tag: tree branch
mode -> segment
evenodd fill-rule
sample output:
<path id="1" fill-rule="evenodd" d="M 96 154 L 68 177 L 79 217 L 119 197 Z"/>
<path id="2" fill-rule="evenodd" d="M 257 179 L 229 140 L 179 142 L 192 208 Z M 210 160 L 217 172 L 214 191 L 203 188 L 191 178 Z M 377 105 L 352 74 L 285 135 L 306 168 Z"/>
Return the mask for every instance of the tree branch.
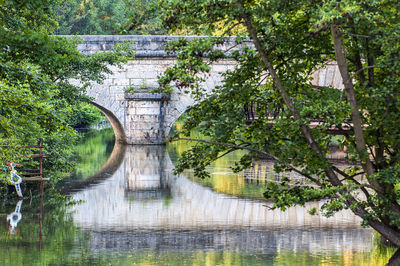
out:
<path id="1" fill-rule="evenodd" d="M 366 82 L 365 81 L 365 74 L 363 71 L 362 63 L 361 60 L 361 56 L 358 50 L 356 50 L 354 56 L 355 64 L 358 70 L 355 73 L 355 75 L 358 75 L 362 83 Z M 354 21 L 350 16 L 349 19 L 351 25 L 351 29 L 354 34 L 352 34 L 353 37 L 356 31 Z M 357 38 L 354 38 L 355 46 L 359 46 Z"/>
<path id="2" fill-rule="evenodd" d="M 377 66 L 371 65 L 372 66 L 367 66 L 357 70 L 355 73 L 355 75 L 359 74 L 360 72 L 368 69 L 375 68 L 379 68 Z"/>
<path id="3" fill-rule="evenodd" d="M 332 167 L 334 170 L 345 178 L 340 181 L 345 181 L 343 180 L 349 179 L 356 183 L 358 185 L 360 185 L 360 188 L 363 192 L 367 198 L 368 199 L 370 199 L 370 195 L 368 191 L 364 188 L 366 186 L 362 184 L 353 178 L 361 173 L 358 173 L 352 176 L 350 176 L 335 166 L 332 166 Z M 363 173 L 365 172 L 360 172 Z"/>
<path id="4" fill-rule="evenodd" d="M 366 39 L 367 53 L 368 72 L 368 84 L 370 87 L 374 87 L 375 86 L 374 75 L 374 67 L 375 69 L 374 62 L 374 58 L 373 58 L 371 53 L 372 53 L 370 46 L 369 41 L 370 40 Z"/>
<path id="5" fill-rule="evenodd" d="M 344 34 L 356 37 L 367 38 L 372 38 L 372 36 L 359 34 L 347 33 Z"/>

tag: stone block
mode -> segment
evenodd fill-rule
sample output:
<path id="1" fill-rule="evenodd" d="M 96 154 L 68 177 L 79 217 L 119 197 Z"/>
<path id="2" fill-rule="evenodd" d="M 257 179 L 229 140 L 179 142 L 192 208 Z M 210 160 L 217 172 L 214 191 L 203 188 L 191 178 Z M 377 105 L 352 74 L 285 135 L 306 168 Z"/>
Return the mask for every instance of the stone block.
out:
<path id="1" fill-rule="evenodd" d="M 115 94 L 115 97 L 116 101 L 124 101 L 125 99 L 125 94 L 123 93 L 119 93 L 121 94 Z"/>
<path id="2" fill-rule="evenodd" d="M 136 113 L 136 114 L 151 115 L 159 115 L 160 113 L 160 112 L 159 108 L 137 108 Z"/>
<path id="3" fill-rule="evenodd" d="M 121 72 L 121 68 L 117 66 L 113 65 L 111 66 L 109 66 L 110 71 L 114 72 L 112 73 L 117 73 Z"/>
<path id="4" fill-rule="evenodd" d="M 174 59 L 164 59 L 159 61 L 161 62 L 159 63 L 160 65 L 169 66 L 173 66 L 176 62 L 176 60 Z"/>
<path id="5" fill-rule="evenodd" d="M 128 114 L 128 115 L 127 119 L 133 123 L 133 124 L 140 123 L 145 123 L 158 124 L 158 126 L 160 122 L 159 121 L 160 117 L 157 115 L 144 115 L 132 114 Z"/>
<path id="6" fill-rule="evenodd" d="M 130 79 L 130 86 L 134 88 L 139 91 L 139 90 L 146 89 L 155 89 L 159 88 L 159 86 L 157 80 L 158 79 Z"/>
<path id="7" fill-rule="evenodd" d="M 334 77 L 335 73 L 335 66 L 328 66 L 327 70 L 326 75 L 325 85 L 323 86 L 333 86 Z"/>
<path id="8" fill-rule="evenodd" d="M 130 85 L 130 80 L 127 78 L 122 78 L 116 79 L 118 78 L 113 78 L 112 81 L 112 85 L 122 86 L 126 86 Z"/>
<path id="9" fill-rule="evenodd" d="M 136 108 L 132 107 L 127 107 L 126 110 L 126 115 L 130 117 L 131 116 L 137 115 L 136 114 Z"/>
<path id="10" fill-rule="evenodd" d="M 98 85 L 102 87 L 106 86 L 113 85 L 113 79 L 111 78 L 106 78 L 106 80 L 105 78 L 101 84 Z"/>
<path id="11" fill-rule="evenodd" d="M 111 94 L 123 93 L 125 92 L 125 88 L 126 89 L 130 86 L 125 85 L 127 86 L 117 85 L 119 86 L 115 85 L 111 85 L 113 86 L 109 86 L 110 95 Z"/>
<path id="12" fill-rule="evenodd" d="M 148 65 L 153 66 L 159 64 L 159 60 L 155 59 L 145 58 L 141 58 L 133 61 L 129 61 L 128 64 L 129 65 Z"/>
<path id="13" fill-rule="evenodd" d="M 146 82 L 145 83 L 147 88 L 151 88 L 149 89 L 155 88 L 159 88 L 158 79 L 156 78 L 149 78 L 151 79 L 146 79 Z"/>
<path id="14" fill-rule="evenodd" d="M 325 85 L 326 73 L 327 72 L 326 67 L 325 69 L 321 69 L 318 74 L 319 74 L 318 82 L 318 86 L 323 86 Z"/>
<path id="15" fill-rule="evenodd" d="M 314 85 L 318 85 L 319 83 L 319 74 L 318 72 L 320 71 L 316 71 L 312 73 L 311 76 L 311 80 L 312 78 L 311 83 Z"/>
<path id="16" fill-rule="evenodd" d="M 106 78 L 115 79 L 125 79 L 129 78 L 128 72 L 124 72 L 117 71 L 113 72 L 114 73 Z"/>
<path id="17" fill-rule="evenodd" d="M 138 77 L 142 79 L 157 79 L 157 75 L 158 76 L 160 72 L 153 70 L 142 70 L 139 74 L 138 72 Z"/>
<path id="18" fill-rule="evenodd" d="M 217 65 L 213 65 L 212 67 L 212 70 L 210 71 L 218 73 L 223 73 L 225 72 L 230 68 L 229 65 L 221 64 Z"/>
<path id="19" fill-rule="evenodd" d="M 145 122 L 140 122 L 142 123 L 138 123 L 137 129 L 146 130 L 150 131 L 159 130 L 159 123 Z"/>
<path id="20" fill-rule="evenodd" d="M 141 108 L 154 108 L 159 109 L 160 107 L 160 101 L 141 101 L 138 103 L 138 107 Z"/>
<path id="21" fill-rule="evenodd" d="M 144 121 L 147 116 L 145 115 L 137 115 L 135 114 L 127 113 L 128 116 L 130 121 L 137 122 L 139 122 Z"/>
<path id="22" fill-rule="evenodd" d="M 340 89 L 344 89 L 343 80 L 338 67 L 337 65 L 335 68 L 335 71 L 333 83 L 333 87 Z"/>

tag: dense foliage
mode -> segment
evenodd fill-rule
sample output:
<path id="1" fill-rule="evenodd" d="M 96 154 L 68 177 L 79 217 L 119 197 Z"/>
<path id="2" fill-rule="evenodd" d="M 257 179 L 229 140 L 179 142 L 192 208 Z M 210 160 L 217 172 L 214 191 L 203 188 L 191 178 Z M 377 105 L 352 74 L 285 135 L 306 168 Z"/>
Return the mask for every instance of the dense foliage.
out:
<path id="1" fill-rule="evenodd" d="M 69 107 L 67 117 L 67 121 L 69 125 L 76 129 L 83 128 L 87 128 L 100 122 L 107 119 L 101 112 L 98 108 L 89 103 L 85 102 L 80 102 L 79 104 L 73 105 Z"/>
<path id="2" fill-rule="evenodd" d="M 52 35 L 57 25 L 55 11 L 59 3 L 58 0 L 50 1 L 9 0 L 0 2 L 0 144 L 15 145 L 29 145 L 36 144 L 41 137 L 44 142 L 45 152 L 51 156 L 45 160 L 46 177 L 50 177 L 55 183 L 61 176 L 59 172 L 69 172 L 71 166 L 70 157 L 75 137 L 75 133 L 68 124 L 68 115 L 74 106 L 79 106 L 79 102 L 89 100 L 84 96 L 85 88 L 91 81 L 101 81 L 105 74 L 109 72 L 108 67 L 124 61 L 131 55 L 128 51 L 128 44 L 122 44 L 110 52 L 86 56 L 79 53 L 77 46 L 79 39 L 69 39 Z M 2 167 L 2 178 L 7 174 L 6 162 L 10 160 L 23 163 L 25 167 L 38 164 L 23 155 L 38 152 L 33 150 L 26 150 L 11 148 L 0 148 L 0 163 Z M 1 197 L 8 197 L 3 192 Z"/>
<path id="3" fill-rule="evenodd" d="M 166 32 L 161 26 L 161 22 L 159 18 L 159 10 L 155 5 L 155 0 L 135 0 L 131 1 L 123 0 L 72 0 L 63 2 L 57 12 L 59 16 L 58 20 L 60 27 L 57 31 L 58 34 L 71 35 L 93 35 L 100 34 L 104 35 L 115 34 L 163 34 Z"/>
<path id="4" fill-rule="evenodd" d="M 204 167 L 220 156 L 238 149 L 250 151 L 240 161 L 236 170 L 246 168 L 254 156 L 265 156 L 275 159 L 276 171 L 292 170 L 301 173 L 311 184 L 303 187 L 288 178 L 278 183 L 270 183 L 264 197 L 274 198 L 274 207 L 284 209 L 290 206 L 316 200 L 323 200 L 322 213 L 329 216 L 342 209 L 350 209 L 363 219 L 364 224 L 371 226 L 396 245 L 400 247 L 400 163 L 399 159 L 400 135 L 398 124 L 400 113 L 399 87 L 400 83 L 400 36 L 399 3 L 392 0 L 377 1 L 371 0 L 353 1 L 295 0 L 244 0 L 190 1 L 160 0 L 160 5 L 164 8 L 163 19 L 164 25 L 172 30 L 187 28 L 195 32 L 207 32 L 218 36 L 190 41 L 183 39 L 168 45 L 168 51 L 179 53 L 177 65 L 166 71 L 160 82 L 166 92 L 174 85 L 190 92 L 199 102 L 191 109 L 182 132 L 188 136 L 192 129 L 196 128 L 208 138 L 184 153 L 177 171 L 192 167 L 199 176 L 207 176 Z M 201 84 L 210 69 L 210 64 L 221 59 L 231 59 L 237 62 L 237 67 L 223 75 L 222 85 L 211 95 L 206 94 Z M 337 62 L 344 86 L 343 90 L 327 87 L 317 87 L 312 84 L 311 73 L 331 62 Z M 333 128 L 341 132 L 341 148 L 346 147 L 346 159 L 356 164 L 341 170 L 328 160 L 329 147 L 336 137 L 326 132 Z M 236 39 L 236 47 L 230 47 L 227 54 L 221 45 L 231 33 L 240 34 Z M 256 117 L 250 121 L 246 117 L 247 107 L 252 103 L 255 109 Z M 311 121 L 320 121 L 316 127 L 310 127 Z"/>

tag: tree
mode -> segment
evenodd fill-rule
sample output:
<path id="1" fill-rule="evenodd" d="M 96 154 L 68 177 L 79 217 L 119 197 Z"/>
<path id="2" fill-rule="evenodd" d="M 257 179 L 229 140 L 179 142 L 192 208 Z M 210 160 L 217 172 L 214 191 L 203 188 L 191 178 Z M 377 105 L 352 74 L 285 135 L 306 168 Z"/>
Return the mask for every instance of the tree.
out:
<path id="1" fill-rule="evenodd" d="M 136 0 L 132 1 L 124 0 L 91 0 L 87 1 L 80 0 L 64 1 L 56 12 L 59 14 L 58 21 L 61 27 L 56 33 L 65 35 L 106 34 L 162 34 L 166 32 L 161 26 L 161 22 L 158 16 L 159 12 L 155 5 L 155 0 Z"/>
<path id="2" fill-rule="evenodd" d="M 197 175 L 207 176 L 204 167 L 221 155 L 240 149 L 250 151 L 237 164 L 236 170 L 247 168 L 254 156 L 267 156 L 275 159 L 275 169 L 279 171 L 292 170 L 302 175 L 310 181 L 309 186 L 298 186 L 294 180 L 286 178 L 279 183 L 270 183 L 264 196 L 274 200 L 274 208 L 285 209 L 290 206 L 316 200 L 325 200 L 321 212 L 327 216 L 343 209 L 350 209 L 363 219 L 363 224 L 370 226 L 395 245 L 400 247 L 400 168 L 399 153 L 400 143 L 398 123 L 400 116 L 399 104 L 400 64 L 399 4 L 395 1 L 387 0 L 383 1 L 363 0 L 359 1 L 283 0 L 215 0 L 189 1 L 160 0 L 160 6 L 164 7 L 163 24 L 173 30 L 187 28 L 197 33 L 220 34 L 209 38 L 190 41 L 182 39 L 168 45 L 167 50 L 178 54 L 177 64 L 166 71 L 160 81 L 162 90 L 170 91 L 172 84 L 189 91 L 199 102 L 190 111 L 182 132 L 187 135 L 195 127 L 208 137 L 184 153 L 176 170 L 193 167 Z M 213 61 L 227 58 L 235 60 L 237 64 L 235 69 L 224 74 L 222 85 L 216 89 L 214 95 L 206 95 L 201 84 Z M 344 85 L 344 91 L 333 88 L 312 86 L 311 73 L 333 61 L 337 62 Z M 346 159 L 359 165 L 340 169 L 328 160 L 329 145 L 338 138 L 326 132 L 333 128 L 342 131 L 341 147 L 347 147 Z M 236 38 L 237 47 L 226 52 L 220 46 L 231 33 L 239 34 Z M 247 124 L 244 108 L 252 102 L 258 117 Z M 316 127 L 309 126 L 312 121 L 320 121 Z M 250 39 L 253 45 L 247 45 L 242 41 Z M 356 178 L 362 174 L 366 176 L 365 181 Z"/>
<path id="3" fill-rule="evenodd" d="M 110 73 L 109 66 L 118 64 L 126 60 L 131 55 L 128 48 L 129 44 L 115 47 L 114 52 L 104 53 L 87 56 L 80 54 L 77 48 L 78 39 L 69 39 L 52 35 L 57 25 L 55 19 L 55 12 L 59 0 L 9 0 L 0 2 L 0 142 L 4 144 L 21 145 L 35 144 L 42 137 L 46 148 L 45 153 L 49 154 L 45 167 L 47 176 L 56 181 L 60 176 L 60 172 L 67 172 L 71 170 L 71 164 L 70 160 L 75 133 L 67 123 L 67 115 L 70 108 L 82 101 L 89 101 L 84 94 L 86 86 L 92 81 L 101 81 L 106 73 Z M 0 148 L 0 159 L 5 173 L 7 169 L 6 164 L 8 160 L 24 160 L 20 155 L 32 152 L 7 148 Z M 79 81 L 79 85 L 71 82 L 72 79 Z M 2 193 L 2 197 L 8 196 Z M 25 162 L 29 164 L 34 162 Z"/>
<path id="4" fill-rule="evenodd" d="M 121 32 L 121 34 L 137 34 L 141 35 L 144 34 L 155 35 L 166 34 L 167 30 L 162 27 L 160 16 L 162 9 L 157 6 L 157 0 L 137 0 L 133 1 L 129 1 L 126 8 L 128 16 L 127 22 L 125 23 L 124 28 Z"/>
<path id="5" fill-rule="evenodd" d="M 60 28 L 58 32 L 61 34 L 87 34 L 91 35 L 100 34 L 118 34 L 126 21 L 127 17 L 125 10 L 125 1 L 121 0 L 114 0 L 110 1 L 102 0 L 95 0 L 87 1 L 76 0 L 72 1 L 66 1 L 62 3 L 61 7 L 58 11 Z"/>

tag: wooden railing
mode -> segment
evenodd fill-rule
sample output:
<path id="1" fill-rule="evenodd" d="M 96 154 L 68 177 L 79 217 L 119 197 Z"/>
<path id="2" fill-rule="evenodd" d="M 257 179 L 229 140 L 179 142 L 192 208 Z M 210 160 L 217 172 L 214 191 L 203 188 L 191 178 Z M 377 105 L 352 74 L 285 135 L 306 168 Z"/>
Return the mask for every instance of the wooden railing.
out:
<path id="1" fill-rule="evenodd" d="M 251 101 L 250 103 L 244 105 L 244 114 L 246 118 L 246 124 L 251 124 L 254 120 L 258 119 L 259 115 L 256 110 L 261 108 L 257 105 L 259 105 L 259 103 L 255 101 Z M 262 108 L 263 110 L 263 115 L 271 120 L 273 120 L 277 118 L 282 112 L 283 111 L 283 107 L 279 107 L 273 108 L 270 106 L 266 105 Z"/>
<path id="2" fill-rule="evenodd" d="M 40 181 L 40 182 L 49 180 L 49 178 L 44 178 L 43 175 L 43 158 L 45 158 L 49 157 L 49 155 L 43 153 L 43 148 L 44 148 L 43 144 L 42 139 L 40 139 L 38 144 L 36 145 L 23 145 L 19 146 L 11 145 L 0 145 L 0 148 L 9 148 L 18 149 L 31 148 L 35 148 L 39 149 L 39 153 L 37 154 L 28 154 L 23 156 L 35 159 L 38 158 L 39 160 L 39 168 L 35 169 L 31 168 L 28 168 L 16 167 L 16 171 L 17 169 L 19 175 L 21 176 L 23 181 Z"/>

